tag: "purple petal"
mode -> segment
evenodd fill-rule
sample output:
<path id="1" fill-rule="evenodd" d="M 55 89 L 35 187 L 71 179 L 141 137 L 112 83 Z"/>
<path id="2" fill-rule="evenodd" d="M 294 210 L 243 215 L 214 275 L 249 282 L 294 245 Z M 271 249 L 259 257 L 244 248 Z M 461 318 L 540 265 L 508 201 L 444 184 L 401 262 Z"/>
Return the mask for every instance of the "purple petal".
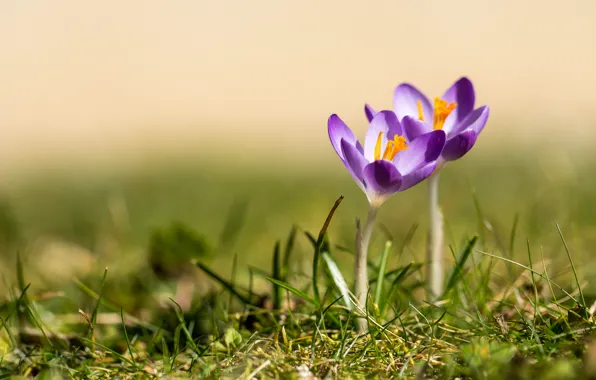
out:
<path id="1" fill-rule="evenodd" d="M 438 159 L 445 145 L 446 136 L 443 130 L 436 130 L 425 134 L 417 138 L 409 144 L 407 149 L 398 153 L 393 161 L 395 164 L 398 171 L 404 175 L 406 175 Z"/>
<path id="2" fill-rule="evenodd" d="M 341 140 L 344 140 L 350 144 L 356 146 L 362 153 L 362 147 L 353 133 L 341 119 L 335 114 L 334 114 L 329 117 L 328 122 L 328 132 L 330 140 L 336 152 L 343 161 L 345 159 L 342 152 L 341 145 Z"/>
<path id="3" fill-rule="evenodd" d="M 404 130 L 402 125 L 393 111 L 387 111 L 391 113 L 387 117 L 387 121 L 389 125 L 388 138 L 389 140 L 393 140 L 395 135 L 402 136 L 404 136 Z"/>
<path id="4" fill-rule="evenodd" d="M 442 158 L 446 161 L 452 161 L 460 158 L 466 154 L 473 146 L 477 138 L 476 132 L 470 129 L 459 134 L 447 141 L 442 153 Z"/>
<path id="5" fill-rule="evenodd" d="M 366 104 L 365 105 L 365 109 L 364 107 L 365 113 L 369 123 L 371 122 L 374 117 L 378 112 L 373 109 L 370 105 Z"/>
<path id="6" fill-rule="evenodd" d="M 398 191 L 402 182 L 402 176 L 391 162 L 384 160 L 379 160 L 371 163 L 366 166 L 363 171 L 363 177 L 365 184 L 368 197 L 369 195 L 369 200 L 376 198 L 384 198 Z"/>
<path id="7" fill-rule="evenodd" d="M 454 136 L 465 130 L 473 130 L 478 136 L 486 124 L 489 116 L 489 111 L 490 111 L 488 106 L 483 106 L 473 111 L 452 130 L 449 134 L 450 136 Z"/>
<path id="8" fill-rule="evenodd" d="M 344 163 L 360 187 L 363 188 L 363 171 L 364 167 L 368 164 L 368 162 L 357 148 L 346 141 L 342 139 L 341 146 L 342 152 L 345 158 Z"/>
<path id="9" fill-rule="evenodd" d="M 400 192 L 408 189 L 414 186 L 430 176 L 434 172 L 438 162 L 434 161 L 420 168 L 415 170 L 408 174 L 403 177 L 402 184 L 399 190 Z"/>
<path id="10" fill-rule="evenodd" d="M 422 135 L 433 130 L 429 125 L 421 121 L 416 118 L 409 116 L 405 116 L 401 122 L 407 141 L 412 141 L 416 138 Z"/>
<path id="11" fill-rule="evenodd" d="M 395 133 L 401 134 L 402 130 L 401 125 L 397 119 L 397 116 L 391 111 L 382 111 L 377 113 L 371 122 L 366 134 L 364 145 L 364 155 L 369 162 L 375 161 L 374 152 L 378 138 L 379 133 L 383 132 L 382 141 L 382 149 L 386 146 L 388 139 L 392 139 Z"/>
<path id="12" fill-rule="evenodd" d="M 467 77 L 462 77 L 451 86 L 443 95 L 442 99 L 451 103 L 457 103 L 457 106 L 453 112 L 455 115 L 455 119 L 456 123 L 464 119 L 468 114 L 474 110 L 475 98 L 475 91 L 472 83 Z"/>
<path id="13" fill-rule="evenodd" d="M 422 105 L 424 120 L 427 123 L 432 123 L 433 117 L 433 108 L 428 98 L 412 85 L 404 83 L 396 87 L 394 95 L 394 110 L 400 122 L 405 116 L 410 116 L 419 119 L 418 105 L 418 101 L 420 101 Z"/>

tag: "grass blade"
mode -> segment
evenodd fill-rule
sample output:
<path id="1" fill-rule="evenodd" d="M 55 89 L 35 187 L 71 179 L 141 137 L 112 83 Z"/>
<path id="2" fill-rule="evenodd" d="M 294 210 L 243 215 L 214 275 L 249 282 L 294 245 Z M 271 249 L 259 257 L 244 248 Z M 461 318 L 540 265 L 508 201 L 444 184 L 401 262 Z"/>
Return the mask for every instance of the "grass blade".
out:
<path id="1" fill-rule="evenodd" d="M 43 322 L 37 313 L 35 308 L 28 296 L 27 293 L 30 284 L 25 284 L 25 280 L 24 271 L 20 254 L 17 250 L 17 279 L 19 288 L 21 291 L 21 295 L 16 304 L 17 306 L 17 317 L 22 329 L 25 325 L 27 321 L 39 329 L 41 333 L 49 345 L 53 347 L 51 340 L 48 337 L 43 327 Z M 24 312 L 21 312 L 20 304 L 23 306 Z"/>
<path id="2" fill-rule="evenodd" d="M 120 360 L 128 363 L 131 365 L 136 367 L 135 363 L 121 354 L 107 346 L 97 343 L 91 342 L 91 340 L 87 338 L 83 337 L 79 338 L 84 342 L 91 344 L 93 344 L 92 343 L 96 345 L 100 348 L 110 353 Z"/>
<path id="3" fill-rule="evenodd" d="M 236 252 L 233 257 L 232 268 L 231 272 L 230 285 L 235 288 L 236 288 L 235 279 L 236 281 L 237 263 L 238 256 Z M 233 300 L 233 295 L 234 294 L 230 293 L 228 301 L 228 306 L 229 308 L 232 304 Z"/>
<path id="4" fill-rule="evenodd" d="M 126 313 L 127 319 L 134 323 L 144 327 L 151 331 L 155 332 L 160 330 L 160 327 L 157 326 L 136 317 L 130 314 Z M 99 295 L 89 287 L 75 277 L 73 281 L 78 288 L 84 293 L 90 297 L 100 301 Z M 118 306 L 102 298 L 100 303 L 105 307 L 112 311 L 116 312 L 120 310 L 120 306 Z M 161 333 L 168 335 L 171 333 L 164 331 Z"/>
<path id="5" fill-rule="evenodd" d="M 337 251 L 344 252 L 352 256 L 356 256 L 354 250 L 348 248 L 340 245 L 335 244 L 334 247 Z M 378 272 L 378 269 L 376 265 L 372 260 L 368 259 L 367 260 L 367 267 L 369 270 L 369 272 L 373 272 L 374 273 Z"/>
<path id="6" fill-rule="evenodd" d="M 581 286 L 578 277 L 576 269 L 571 256 L 570 251 L 567 244 L 560 227 L 558 223 L 554 221 L 561 239 L 562 241 L 572 269 L 580 297 L 581 303 L 580 305 L 584 308 L 584 313 L 587 317 L 587 310 L 585 300 Z"/>
<path id="7" fill-rule="evenodd" d="M 281 242 L 277 241 L 274 248 L 273 259 L 273 269 L 272 267 L 273 278 L 279 281 L 282 281 L 281 274 L 280 251 L 280 243 Z M 274 310 L 280 310 L 282 303 L 282 295 L 280 287 L 273 282 L 273 304 Z"/>
<path id="8" fill-rule="evenodd" d="M 399 251 L 399 255 L 401 256 L 404 252 L 406 248 L 411 242 L 418 228 L 418 224 L 417 223 L 413 223 L 407 232 Z"/>
<path id="9" fill-rule="evenodd" d="M 352 310 L 352 301 L 351 303 L 349 288 L 339 269 L 337 265 L 329 253 L 323 251 L 322 256 L 325 262 L 330 273 L 332 279 L 334 283 L 342 295 L 344 302 L 348 309 Z"/>
<path id="10" fill-rule="evenodd" d="M 418 270 L 423 267 L 423 263 L 415 263 L 411 262 L 405 266 L 398 267 L 390 271 L 386 272 L 384 277 L 387 279 L 394 275 L 399 276 L 403 271 L 406 267 L 412 267 L 408 269 L 414 270 Z M 379 278 L 375 277 L 368 281 L 372 284 L 377 282 L 378 279 Z"/>
<path id="11" fill-rule="evenodd" d="M 223 228 L 219 240 L 219 246 L 222 251 L 232 247 L 241 231 L 246 219 L 248 205 L 248 201 L 245 199 L 236 199 L 230 208 Z"/>
<path id="12" fill-rule="evenodd" d="M 21 258 L 20 251 L 17 251 L 16 259 L 16 263 L 17 279 L 18 287 L 21 293 L 21 296 L 17 302 L 17 319 L 22 327 L 25 323 L 27 318 L 27 314 L 22 312 L 22 310 L 28 308 L 30 303 L 28 296 L 26 291 L 30 284 L 26 284 L 25 281 L 24 272 Z M 24 308 L 18 306 L 22 304 Z"/>
<path id="13" fill-rule="evenodd" d="M 379 306 L 381 302 L 381 299 L 384 281 L 386 268 L 389 255 L 392 245 L 392 241 L 386 241 L 385 248 L 382 254 L 379 269 L 378 275 L 378 279 L 375 288 L 375 296 L 374 301 L 377 306 Z"/>
<path id="14" fill-rule="evenodd" d="M 478 222 L 478 230 L 480 242 L 481 246 L 482 245 L 486 244 L 486 228 L 484 214 L 479 200 L 475 189 L 470 182 L 469 186 L 471 190 L 471 194 L 473 201 L 474 206 L 477 214 Z"/>
<path id="15" fill-rule="evenodd" d="M 100 287 L 96 304 L 91 316 L 91 322 L 88 335 L 93 342 L 95 341 L 94 333 L 98 314 L 102 299 L 103 290 L 105 282 L 107 276 L 108 268 L 106 267 L 104 271 L 104 275 L 103 275 Z"/>
<path id="16" fill-rule="evenodd" d="M 548 279 L 545 275 L 530 268 L 529 267 L 510 259 L 479 250 L 475 251 L 487 256 L 492 257 L 501 260 L 518 266 L 533 273 L 538 276 L 544 279 Z M 550 284 L 554 285 L 557 288 L 565 294 L 568 298 L 572 300 L 578 304 L 580 303 L 574 296 L 567 291 L 561 286 L 554 282 L 550 280 L 548 280 Z"/>
<path id="17" fill-rule="evenodd" d="M 177 303 L 170 297 L 170 301 L 174 303 L 176 307 L 174 309 L 176 315 L 179 322 L 179 325 L 184 333 L 187 339 L 187 341 L 191 348 L 195 353 L 200 354 L 200 351 L 193 339 L 192 335 L 185 324 L 183 312 L 181 306 Z"/>
<path id="18" fill-rule="evenodd" d="M 194 261 L 194 264 L 202 270 L 209 276 L 217 282 L 221 284 L 225 289 L 234 295 L 240 300 L 244 303 L 252 305 L 251 300 L 247 297 L 238 292 L 235 287 L 229 282 L 225 280 L 210 269 L 205 265 L 197 261 Z"/>
<path id="19" fill-rule="evenodd" d="M 409 273 L 415 272 L 409 270 L 412 269 L 416 270 L 420 268 L 420 264 L 415 264 L 411 262 L 400 271 L 392 282 L 391 286 L 385 297 L 380 300 L 379 311 L 380 309 L 380 315 L 383 316 L 385 312 L 390 299 L 394 292 L 402 281 L 406 278 Z"/>
<path id="20" fill-rule="evenodd" d="M 289 291 L 305 301 L 307 301 L 317 307 L 319 306 L 319 304 L 317 300 L 309 296 L 304 292 L 294 287 L 289 284 L 275 279 L 270 277 L 265 277 L 267 280 Z"/>
<path id="21" fill-rule="evenodd" d="M 514 217 L 513 224 L 511 229 L 509 243 L 508 252 L 508 256 L 509 258 L 513 258 L 515 244 L 515 240 L 517 233 L 517 229 L 519 221 L 519 213 L 516 213 Z M 510 277 L 511 281 L 515 281 L 515 275 L 512 270 L 511 266 L 507 266 L 507 270 Z"/>
<path id="22" fill-rule="evenodd" d="M 294 248 L 295 240 L 298 230 L 296 226 L 293 226 L 289 234 L 285 247 L 283 261 L 282 266 L 281 281 L 287 281 L 288 273 L 289 275 L 289 270 L 291 254 Z"/>
<path id="23" fill-rule="evenodd" d="M 443 295 L 444 296 L 450 289 L 454 287 L 463 272 L 464 267 L 472 252 L 473 248 L 478 240 L 478 236 L 473 236 L 468 242 L 464 248 L 458 259 L 451 275 L 449 279 Z"/>
<path id="24" fill-rule="evenodd" d="M 125 322 L 124 317 L 123 309 L 121 308 L 120 312 L 122 324 L 122 326 L 128 350 L 131 357 L 131 360 L 136 367 L 136 361 L 133 354 L 128 335 Z"/>
<path id="25" fill-rule="evenodd" d="M 532 270 L 531 275 L 531 279 L 534 295 L 533 309 L 534 313 L 533 320 L 536 320 L 537 314 L 538 293 L 536 285 L 534 272 Z M 527 251 L 529 263 L 529 267 L 533 270 L 532 256 L 531 254 L 530 243 L 528 239 L 527 242 Z"/>
<path id="26" fill-rule="evenodd" d="M 21 256 L 19 251 L 17 251 L 17 264 L 16 262 L 17 268 L 17 280 L 19 288 L 20 291 L 23 292 L 26 286 L 24 276 L 24 272 L 22 263 Z"/>
<path id="27" fill-rule="evenodd" d="M 269 272 L 253 266 L 249 265 L 248 264 L 248 268 L 253 274 L 254 275 L 262 277 L 271 277 L 271 273 L 269 273 Z"/>
<path id="28" fill-rule="evenodd" d="M 517 212 L 514 217 L 514 219 L 510 235 L 509 248 L 509 254 L 511 258 L 513 255 L 515 240 L 519 219 L 519 215 Z"/>
<path id="29" fill-rule="evenodd" d="M 329 213 L 320 231 L 316 242 L 313 260 L 313 277 L 312 281 L 315 298 L 317 304 L 320 304 L 320 293 L 318 287 L 318 270 L 319 258 L 321 251 L 325 238 L 327 229 L 336 210 L 344 199 L 343 195 L 336 200 Z"/>

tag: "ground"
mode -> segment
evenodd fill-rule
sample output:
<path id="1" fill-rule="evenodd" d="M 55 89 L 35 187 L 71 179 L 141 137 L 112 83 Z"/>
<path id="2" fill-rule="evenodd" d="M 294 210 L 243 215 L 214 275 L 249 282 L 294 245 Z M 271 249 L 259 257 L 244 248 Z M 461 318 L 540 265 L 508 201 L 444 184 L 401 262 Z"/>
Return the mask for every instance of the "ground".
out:
<path id="1" fill-rule="evenodd" d="M 596 164 L 571 156 L 566 165 L 551 165 L 547 156 L 510 155 L 469 158 L 445 168 L 441 175 L 441 203 L 446 222 L 446 291 L 432 303 L 425 293 L 426 189 L 424 185 L 395 196 L 383 206 L 369 256 L 370 291 L 368 306 L 368 333 L 357 333 L 354 321 L 364 315 L 346 295 L 352 276 L 355 218 L 364 216 L 366 200 L 341 166 L 297 173 L 224 167 L 207 169 L 190 164 L 163 165 L 125 173 L 48 173 L 6 188 L 0 200 L 0 235 L 2 275 L 0 315 L 0 375 L 47 378 L 315 378 L 403 377 L 408 378 L 596 378 L 596 344 L 593 339 L 596 292 L 591 280 L 596 273 L 591 251 L 596 235 L 594 179 L 586 176 Z M 336 199 L 345 196 L 325 230 L 321 230 Z"/>

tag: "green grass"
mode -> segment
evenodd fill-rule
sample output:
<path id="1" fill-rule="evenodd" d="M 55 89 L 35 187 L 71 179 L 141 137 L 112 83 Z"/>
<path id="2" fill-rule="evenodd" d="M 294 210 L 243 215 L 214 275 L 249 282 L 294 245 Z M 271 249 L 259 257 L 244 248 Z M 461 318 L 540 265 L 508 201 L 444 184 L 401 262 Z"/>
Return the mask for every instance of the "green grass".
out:
<path id="1" fill-rule="evenodd" d="M 298 378 L 306 372 L 320 378 L 394 377 L 443 378 L 593 378 L 596 374 L 596 343 L 592 343 L 595 264 L 591 258 L 596 235 L 596 180 L 587 175 L 596 164 L 571 158 L 569 168 L 553 168 L 537 153 L 532 160 L 512 155 L 468 158 L 444 169 L 440 191 L 446 226 L 448 272 L 444 296 L 432 305 L 425 301 L 424 284 L 426 229 L 425 185 L 396 196 L 384 205 L 373 238 L 369 260 L 370 295 L 366 314 L 356 306 L 351 294 L 355 218 L 364 216 L 365 198 L 338 163 L 335 171 L 270 172 L 228 167 L 207 170 L 193 165 L 162 166 L 118 174 L 51 173 L 4 189 L 0 202 L 0 260 L 2 279 L 0 290 L 0 377 L 15 375 L 49 378 L 180 378 Z M 356 334 L 354 320 L 366 316 L 370 333 Z M 330 218 L 330 211 L 341 194 L 344 198 Z"/>

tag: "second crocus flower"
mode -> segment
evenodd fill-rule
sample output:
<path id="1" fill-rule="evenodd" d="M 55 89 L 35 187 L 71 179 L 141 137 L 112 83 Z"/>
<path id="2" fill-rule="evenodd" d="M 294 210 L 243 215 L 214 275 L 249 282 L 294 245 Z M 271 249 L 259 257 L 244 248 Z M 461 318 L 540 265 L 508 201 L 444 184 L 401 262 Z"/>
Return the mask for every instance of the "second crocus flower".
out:
<path id="1" fill-rule="evenodd" d="M 489 114 L 489 106 L 475 107 L 475 91 L 472 83 L 467 77 L 462 77 L 449 87 L 441 97 L 436 97 L 433 102 L 414 86 L 407 83 L 403 83 L 397 86 L 394 93 L 393 103 L 394 111 L 401 122 L 407 116 L 414 118 L 416 122 L 414 127 L 408 129 L 408 138 L 413 138 L 433 130 L 442 130 L 446 132 L 447 142 L 441 156 L 441 161 L 452 161 L 463 157 L 474 145 L 478 136 L 486 124 Z M 369 121 L 378 113 L 367 104 L 364 110 Z"/>

